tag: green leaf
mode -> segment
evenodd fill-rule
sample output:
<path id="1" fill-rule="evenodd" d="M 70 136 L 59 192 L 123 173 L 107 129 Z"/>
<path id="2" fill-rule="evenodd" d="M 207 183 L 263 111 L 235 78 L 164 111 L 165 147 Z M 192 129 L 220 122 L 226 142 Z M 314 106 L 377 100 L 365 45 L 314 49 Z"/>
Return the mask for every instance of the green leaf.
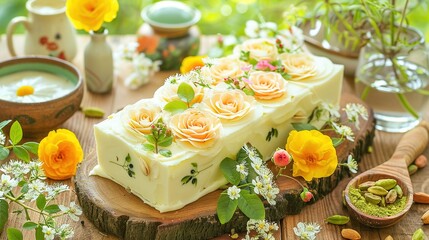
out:
<path id="1" fill-rule="evenodd" d="M 238 200 L 238 207 L 245 215 L 251 219 L 256 219 L 258 220 L 265 219 L 265 209 L 262 201 L 257 194 L 251 193 L 249 191 L 245 190 L 241 190 L 240 194 L 240 198 Z"/>
<path id="2" fill-rule="evenodd" d="M 43 210 L 45 208 L 46 204 L 46 199 L 44 195 L 45 194 L 41 194 L 37 197 L 36 202 L 37 207 L 39 210 Z"/>
<path id="3" fill-rule="evenodd" d="M 29 222 L 24 223 L 23 225 L 23 229 L 30 230 L 34 229 L 38 227 L 38 224 L 34 222 L 29 221 Z"/>
<path id="4" fill-rule="evenodd" d="M 155 150 L 155 146 L 149 143 L 145 143 L 144 145 L 143 143 L 143 149 L 146 151 L 154 151 Z"/>
<path id="5" fill-rule="evenodd" d="M 6 159 L 9 155 L 10 151 L 9 149 L 2 146 L 0 146 L 0 160 L 2 160 Z"/>
<path id="6" fill-rule="evenodd" d="M 46 206 L 44 209 L 44 211 L 50 214 L 52 214 L 57 213 L 61 211 L 59 207 L 57 206 L 59 205 L 54 204 L 52 205 Z"/>
<path id="7" fill-rule="evenodd" d="M 8 213 L 9 207 L 8 202 L 3 199 L 0 199 L 0 233 L 1 233 L 4 227 L 8 220 Z"/>
<path id="8" fill-rule="evenodd" d="M 244 88 L 243 91 L 246 95 L 250 96 L 254 96 L 255 94 L 253 90 L 249 88 Z"/>
<path id="9" fill-rule="evenodd" d="M 159 154 L 165 157 L 170 157 L 172 156 L 172 152 L 168 149 L 160 149 L 159 152 Z"/>
<path id="10" fill-rule="evenodd" d="M 21 231 L 15 228 L 8 228 L 7 231 L 7 236 L 8 240 L 21 240 L 23 239 L 23 235 Z"/>
<path id="11" fill-rule="evenodd" d="M 182 185 L 184 185 L 188 183 L 193 177 L 194 176 L 188 175 L 186 176 L 181 179 Z"/>
<path id="12" fill-rule="evenodd" d="M 131 162 L 131 158 L 129 152 L 125 158 L 125 161 L 129 163 Z"/>
<path id="13" fill-rule="evenodd" d="M 13 146 L 13 148 L 12 149 L 14 154 L 20 159 L 26 162 L 26 163 L 30 162 L 30 156 L 27 150 L 21 146 Z"/>
<path id="14" fill-rule="evenodd" d="M 233 215 L 236 210 L 238 205 L 238 200 L 236 199 L 232 200 L 226 193 L 226 191 L 224 191 L 220 196 L 218 200 L 217 207 L 217 214 L 221 224 L 224 224 L 230 221 L 233 216 Z"/>
<path id="15" fill-rule="evenodd" d="M 144 135 L 144 136 L 148 142 L 152 144 L 156 144 L 156 141 L 153 135 L 151 134 L 147 135 Z"/>
<path id="16" fill-rule="evenodd" d="M 308 123 L 292 123 L 293 128 L 298 131 L 305 130 L 317 130 L 317 128 L 312 125 Z"/>
<path id="17" fill-rule="evenodd" d="M 163 147 L 167 147 L 171 145 L 173 141 L 173 137 L 171 136 L 167 137 L 166 137 L 162 139 L 158 142 L 158 145 Z"/>
<path id="18" fill-rule="evenodd" d="M 29 186 L 27 182 L 26 182 L 22 185 L 21 189 L 21 193 L 25 194 L 26 193 L 28 192 L 29 188 Z"/>
<path id="19" fill-rule="evenodd" d="M 27 151 L 28 151 L 36 155 L 38 154 L 38 151 L 39 143 L 35 142 L 27 142 L 22 145 Z"/>
<path id="20" fill-rule="evenodd" d="M 0 123 L 0 131 L 2 129 L 12 121 L 10 120 L 5 120 L 1 122 Z"/>
<path id="21" fill-rule="evenodd" d="M 198 168 L 198 163 L 194 162 L 191 163 L 191 164 L 194 168 Z"/>
<path id="22" fill-rule="evenodd" d="M 336 147 L 340 145 L 344 140 L 344 138 L 338 138 L 332 137 L 331 139 L 334 147 Z"/>
<path id="23" fill-rule="evenodd" d="M 185 111 L 188 107 L 188 105 L 184 102 L 180 100 L 176 100 L 168 103 L 164 106 L 164 110 L 172 113 L 173 114 L 179 113 Z"/>
<path id="24" fill-rule="evenodd" d="M 220 165 L 220 169 L 222 172 L 227 181 L 234 185 L 238 185 L 240 183 L 241 179 L 240 173 L 236 171 L 237 162 L 234 160 L 230 158 L 224 158 L 221 163 Z"/>
<path id="25" fill-rule="evenodd" d="M 44 234 L 42 230 L 42 227 L 40 226 L 39 225 L 36 229 L 35 234 L 36 240 L 44 240 Z"/>
<path id="26" fill-rule="evenodd" d="M 22 128 L 19 122 L 17 121 L 15 121 L 12 125 L 10 129 L 10 135 L 9 135 L 13 145 L 15 145 L 19 143 L 22 139 L 23 135 Z"/>
<path id="27" fill-rule="evenodd" d="M 187 103 L 189 103 L 194 99 L 195 93 L 192 87 L 192 86 L 185 82 L 183 82 L 179 85 L 177 93 L 180 99 Z"/>

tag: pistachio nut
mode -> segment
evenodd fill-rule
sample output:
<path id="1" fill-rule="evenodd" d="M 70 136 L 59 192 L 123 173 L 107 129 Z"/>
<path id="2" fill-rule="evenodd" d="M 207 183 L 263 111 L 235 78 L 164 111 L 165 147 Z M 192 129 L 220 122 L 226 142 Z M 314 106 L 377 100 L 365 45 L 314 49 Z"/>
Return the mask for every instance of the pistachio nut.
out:
<path id="1" fill-rule="evenodd" d="M 380 206 L 385 207 L 386 205 L 386 198 L 385 197 L 381 197 Z"/>
<path id="2" fill-rule="evenodd" d="M 102 118 L 104 115 L 105 114 L 103 110 L 99 108 L 95 107 L 85 107 L 81 109 L 84 114 L 86 117 L 97 118 Z"/>
<path id="3" fill-rule="evenodd" d="M 360 184 L 359 185 L 358 187 L 360 189 L 358 190 L 365 191 L 370 187 L 374 186 L 375 184 L 375 182 L 373 181 L 368 181 L 364 182 Z"/>
<path id="4" fill-rule="evenodd" d="M 348 216 L 338 215 L 332 215 L 325 219 L 326 222 L 337 225 L 343 225 L 348 223 L 350 219 Z"/>
<path id="5" fill-rule="evenodd" d="M 408 171 L 410 176 L 417 172 L 418 168 L 415 164 L 412 164 L 408 166 Z"/>
<path id="6" fill-rule="evenodd" d="M 389 190 L 389 191 L 385 198 L 386 199 L 386 203 L 390 204 L 395 202 L 397 198 L 398 195 L 395 189 L 393 189 Z"/>
<path id="7" fill-rule="evenodd" d="M 387 195 L 388 191 L 384 188 L 380 186 L 373 186 L 368 188 L 368 192 L 372 193 L 379 196 L 383 196 Z"/>
<path id="8" fill-rule="evenodd" d="M 397 193 L 397 197 L 400 198 L 404 197 L 403 196 L 403 192 L 402 188 L 398 185 L 397 184 L 394 188 Z"/>
<path id="9" fill-rule="evenodd" d="M 420 228 L 418 229 L 413 233 L 412 240 L 425 240 L 425 236 L 426 237 L 422 229 Z"/>
<path id="10" fill-rule="evenodd" d="M 365 195 L 364 196 L 366 201 L 368 202 L 376 205 L 380 203 L 382 198 L 382 197 L 379 196 L 371 193 L 365 193 Z"/>
<path id="11" fill-rule="evenodd" d="M 375 186 L 380 186 L 387 190 L 389 190 L 393 188 L 397 185 L 397 181 L 394 179 L 380 179 L 375 182 Z"/>

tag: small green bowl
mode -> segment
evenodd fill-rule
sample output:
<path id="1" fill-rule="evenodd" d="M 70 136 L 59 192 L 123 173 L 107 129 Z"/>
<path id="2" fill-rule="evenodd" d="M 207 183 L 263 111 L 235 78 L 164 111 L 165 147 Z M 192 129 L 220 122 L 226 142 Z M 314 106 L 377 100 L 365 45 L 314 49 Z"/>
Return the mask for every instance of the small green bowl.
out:
<path id="1" fill-rule="evenodd" d="M 71 82 L 73 86 L 70 91 L 61 96 L 46 101 L 27 103 L 12 101 L 10 100 L 0 99 L 0 121 L 7 120 L 17 120 L 21 124 L 25 137 L 38 136 L 55 129 L 72 116 L 80 107 L 84 92 L 83 79 L 82 75 L 77 68 L 70 63 L 57 58 L 37 56 L 29 56 L 27 57 L 16 57 L 0 62 L 0 84 L 2 86 L 1 79 L 6 79 L 8 75 L 21 72 L 29 71 L 42 72 L 51 74 Z"/>
<path id="2" fill-rule="evenodd" d="M 190 27 L 196 24 L 200 20 L 201 16 L 201 12 L 197 9 L 189 6 L 181 2 L 177 1 L 161 1 L 150 5 L 144 8 L 141 13 L 143 20 L 147 23 L 159 34 L 165 35 L 169 37 L 177 37 L 186 35 Z"/>

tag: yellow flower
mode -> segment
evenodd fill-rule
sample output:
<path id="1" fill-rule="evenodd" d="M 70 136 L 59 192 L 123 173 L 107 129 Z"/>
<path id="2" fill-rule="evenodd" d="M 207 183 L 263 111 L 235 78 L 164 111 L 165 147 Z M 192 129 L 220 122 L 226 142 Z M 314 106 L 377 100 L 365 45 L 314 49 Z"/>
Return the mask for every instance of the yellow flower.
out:
<path id="1" fill-rule="evenodd" d="M 119 5 L 117 0 L 67 0 L 66 7 L 66 13 L 69 18 L 76 29 L 83 29 L 88 32 L 92 30 L 93 31 L 99 30 L 104 22 L 110 22 L 116 18 L 117 13 L 119 9 Z"/>
<path id="2" fill-rule="evenodd" d="M 329 176 L 333 174 L 338 164 L 338 160 L 336 155 L 336 151 L 333 145 L 331 138 L 328 136 L 323 134 L 316 130 L 310 130 L 312 131 L 304 130 L 300 131 L 292 130 L 289 135 L 286 145 L 286 150 L 292 155 L 293 161 L 293 177 L 302 176 L 306 181 L 310 181 L 314 178 L 320 178 Z"/>
<path id="3" fill-rule="evenodd" d="M 206 58 L 203 56 L 189 56 L 185 58 L 184 58 L 180 67 L 180 71 L 182 74 L 187 73 L 199 67 L 203 67 L 204 65 L 203 58 Z"/>
<path id="4" fill-rule="evenodd" d="M 66 129 L 60 129 L 49 132 L 48 136 L 43 139 L 42 140 L 39 145 L 38 154 L 39 159 L 43 162 L 42 168 L 43 168 L 47 177 L 56 180 L 63 180 L 68 179 L 75 175 L 78 163 L 82 161 L 83 157 L 83 151 L 79 142 L 74 133 Z"/>

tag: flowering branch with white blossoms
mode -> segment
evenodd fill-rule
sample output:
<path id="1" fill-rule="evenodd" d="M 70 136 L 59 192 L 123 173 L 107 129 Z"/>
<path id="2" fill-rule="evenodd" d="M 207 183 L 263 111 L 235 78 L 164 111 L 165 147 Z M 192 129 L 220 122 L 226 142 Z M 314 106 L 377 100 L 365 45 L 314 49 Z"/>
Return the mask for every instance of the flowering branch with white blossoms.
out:
<path id="1" fill-rule="evenodd" d="M 296 227 L 293 228 L 294 234 L 300 238 L 298 239 L 305 240 L 312 240 L 316 239 L 316 234 L 320 232 L 321 228 L 319 224 L 317 223 L 307 223 L 299 222 Z"/>
<path id="2" fill-rule="evenodd" d="M 2 229 L 7 222 L 9 215 L 9 208 L 12 203 L 19 205 L 21 209 L 14 212 L 18 214 L 24 213 L 26 220 L 22 227 L 26 230 L 35 230 L 35 235 L 37 240 L 45 239 L 49 240 L 58 237 L 62 239 L 72 238 L 74 234 L 73 230 L 69 224 L 57 225 L 56 219 L 67 214 L 73 221 L 78 221 L 78 216 L 82 214 L 82 210 L 72 201 L 69 206 L 65 206 L 52 203 L 59 194 L 70 190 L 67 185 L 60 184 L 48 185 L 44 182 L 45 178 L 44 173 L 41 167 L 42 163 L 38 161 L 31 161 L 27 163 L 15 160 L 11 160 L 7 163 L 3 164 L 0 170 L 2 173 L 0 184 L 0 229 Z M 23 239 L 23 234 L 19 229 L 13 228 L 7 228 L 7 235 L 9 239 Z M 31 220 L 30 211 L 38 214 L 37 220 Z"/>
<path id="3" fill-rule="evenodd" d="M 154 61 L 149 58 L 143 53 L 138 53 L 137 49 L 139 44 L 136 42 L 132 42 L 127 44 L 121 45 L 115 53 L 115 61 L 121 63 L 125 62 L 133 64 L 132 65 L 133 72 L 127 76 L 124 81 L 125 86 L 131 89 L 137 89 L 143 85 L 149 82 L 150 78 L 160 69 L 161 61 L 159 60 Z M 122 64 L 115 64 L 115 66 L 125 66 Z M 120 71 L 119 69 L 116 70 Z"/>
<path id="4" fill-rule="evenodd" d="M 228 189 L 222 192 L 219 198 L 217 206 L 217 212 L 220 222 L 223 224 L 231 220 L 237 207 L 248 217 L 255 220 L 261 220 L 265 219 L 265 210 L 263 202 L 258 195 L 262 196 L 271 206 L 276 204 L 275 198 L 279 192 L 279 189 L 274 181 L 274 175 L 266 165 L 258 151 L 249 144 L 245 144 L 240 150 L 237 155 L 237 159 L 225 158 L 220 165 L 220 169 L 229 183 L 232 184 Z"/>

